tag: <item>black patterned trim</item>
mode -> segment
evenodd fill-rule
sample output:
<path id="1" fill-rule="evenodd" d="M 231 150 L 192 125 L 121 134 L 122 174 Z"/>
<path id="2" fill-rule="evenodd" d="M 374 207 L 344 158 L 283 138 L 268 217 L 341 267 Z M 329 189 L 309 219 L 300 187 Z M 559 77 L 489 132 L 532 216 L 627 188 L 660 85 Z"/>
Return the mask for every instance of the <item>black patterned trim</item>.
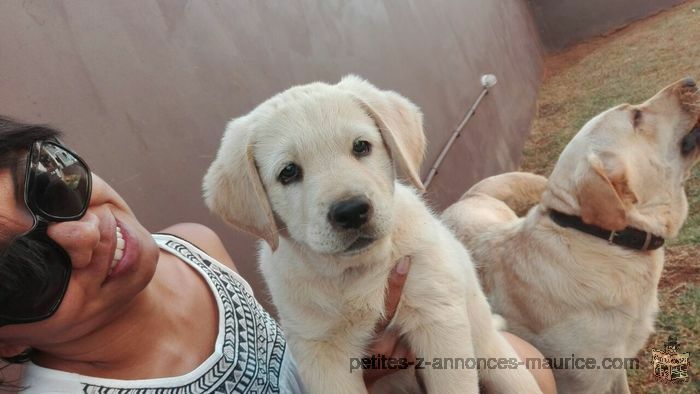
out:
<path id="1" fill-rule="evenodd" d="M 286 343 L 279 325 L 259 304 L 236 277 L 226 268 L 192 245 L 171 235 L 155 235 L 154 237 L 159 245 L 204 272 L 211 287 L 220 300 L 223 307 L 219 314 L 224 320 L 224 335 L 222 355 L 209 370 L 189 383 L 176 387 L 119 388 L 83 383 L 83 394 L 125 394 L 244 393 L 279 393 L 279 379 L 286 347 Z"/>

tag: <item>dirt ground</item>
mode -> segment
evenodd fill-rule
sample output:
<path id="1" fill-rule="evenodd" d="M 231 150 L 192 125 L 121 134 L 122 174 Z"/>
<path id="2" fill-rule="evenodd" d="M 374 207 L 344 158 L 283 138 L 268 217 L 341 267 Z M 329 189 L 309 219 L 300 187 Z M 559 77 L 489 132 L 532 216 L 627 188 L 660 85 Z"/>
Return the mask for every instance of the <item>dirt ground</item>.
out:
<path id="1" fill-rule="evenodd" d="M 696 284 L 700 282 L 700 248 L 694 245 L 688 246 L 676 246 L 667 249 L 667 255 L 663 274 L 659 286 L 663 289 L 673 293 L 692 284 Z"/>

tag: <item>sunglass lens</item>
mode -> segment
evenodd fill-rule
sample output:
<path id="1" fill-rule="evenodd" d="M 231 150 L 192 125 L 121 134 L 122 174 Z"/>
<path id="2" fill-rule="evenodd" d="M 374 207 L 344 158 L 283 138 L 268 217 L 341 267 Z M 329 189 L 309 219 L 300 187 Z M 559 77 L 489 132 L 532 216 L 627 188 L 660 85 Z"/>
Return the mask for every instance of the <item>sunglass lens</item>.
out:
<path id="1" fill-rule="evenodd" d="M 60 146 L 46 141 L 40 149 L 36 158 L 32 158 L 33 162 L 32 171 L 34 171 L 28 197 L 43 212 L 56 218 L 70 219 L 80 216 L 84 212 L 89 201 L 90 185 L 90 174 L 83 162 L 73 154 Z"/>
<path id="2" fill-rule="evenodd" d="M 56 311 L 66 289 L 71 270 L 69 257 L 62 249 L 44 234 L 36 234 L 30 233 L 13 241 L 3 257 L 4 261 L 2 265 L 10 269 L 5 270 L 6 277 L 0 285 L 0 318 L 24 320 L 34 320 L 47 317 Z"/>

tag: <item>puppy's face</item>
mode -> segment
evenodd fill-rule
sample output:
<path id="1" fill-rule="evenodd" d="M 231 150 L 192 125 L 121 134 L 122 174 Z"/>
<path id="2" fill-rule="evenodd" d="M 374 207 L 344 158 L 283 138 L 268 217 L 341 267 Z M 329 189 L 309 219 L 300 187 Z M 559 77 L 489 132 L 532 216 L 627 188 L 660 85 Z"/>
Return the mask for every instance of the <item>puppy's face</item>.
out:
<path id="1" fill-rule="evenodd" d="M 334 89 L 318 89 L 306 92 L 288 92 L 295 98 L 282 103 L 255 127 L 256 140 L 253 150 L 259 173 L 273 211 L 278 217 L 278 222 L 294 241 L 305 244 L 319 254 L 351 254 L 360 252 L 388 233 L 392 225 L 393 207 L 394 170 L 390 155 L 385 146 L 380 132 L 375 122 L 351 95 Z"/>
<path id="2" fill-rule="evenodd" d="M 550 178 L 548 191 L 542 201 L 554 208 L 562 204 L 577 211 L 585 221 L 612 230 L 619 230 L 631 224 L 669 238 L 676 235 L 687 215 L 687 201 L 684 190 L 684 182 L 700 158 L 700 131 L 697 127 L 700 114 L 700 95 L 693 80 L 686 79 L 670 85 L 642 104 L 634 105 L 625 104 L 605 111 L 587 123 L 564 150 Z"/>
<path id="3" fill-rule="evenodd" d="M 421 188 L 418 173 L 425 144 L 420 111 L 406 99 L 394 92 L 382 91 L 357 77 L 349 76 L 336 85 L 317 83 L 292 88 L 268 100 L 247 115 L 233 120 L 227 128 L 218 155 L 204 179 L 205 200 L 210 208 L 229 222 L 265 239 L 275 250 L 280 233 L 320 254 L 351 256 L 366 250 L 388 234 L 392 226 L 394 214 L 393 200 L 395 169 L 417 187 Z"/>

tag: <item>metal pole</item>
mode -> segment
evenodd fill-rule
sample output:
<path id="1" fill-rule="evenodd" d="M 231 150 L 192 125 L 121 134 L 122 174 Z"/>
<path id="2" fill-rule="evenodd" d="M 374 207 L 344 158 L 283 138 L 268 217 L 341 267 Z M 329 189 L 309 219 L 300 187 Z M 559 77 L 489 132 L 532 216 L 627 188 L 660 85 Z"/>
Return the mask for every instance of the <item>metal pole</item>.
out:
<path id="1" fill-rule="evenodd" d="M 437 174 L 439 167 L 457 138 L 461 135 L 461 132 L 467 123 L 475 113 L 478 106 L 482 100 L 488 93 L 489 89 L 495 85 L 497 81 L 495 76 L 491 74 L 481 76 L 481 83 L 483 87 L 482 91 L 453 133 L 431 168 L 429 173 L 424 182 L 425 189 L 427 189 L 435 175 Z"/>

